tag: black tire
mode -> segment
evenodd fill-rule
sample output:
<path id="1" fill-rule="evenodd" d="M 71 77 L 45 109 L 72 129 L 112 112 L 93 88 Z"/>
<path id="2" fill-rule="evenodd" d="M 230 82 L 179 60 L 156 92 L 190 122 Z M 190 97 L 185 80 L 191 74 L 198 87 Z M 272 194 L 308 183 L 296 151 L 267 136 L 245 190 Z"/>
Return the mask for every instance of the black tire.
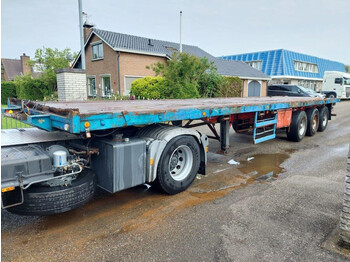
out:
<path id="1" fill-rule="evenodd" d="M 46 186 L 34 185 L 23 191 L 24 197 L 24 203 L 7 209 L 9 212 L 21 215 L 38 216 L 48 215 L 66 212 L 79 207 L 91 200 L 95 191 L 95 177 L 93 172 L 89 170 L 84 170 L 70 185 L 53 187 Z"/>
<path id="2" fill-rule="evenodd" d="M 307 117 L 305 111 L 295 111 L 297 112 L 293 112 L 291 123 L 289 128 L 287 128 L 287 136 L 288 140 L 297 142 L 301 141 L 304 137 L 306 132 L 307 126 Z"/>
<path id="3" fill-rule="evenodd" d="M 319 112 L 317 108 L 310 108 L 306 110 L 307 120 L 307 126 L 306 135 L 309 136 L 314 136 L 317 132 L 319 124 Z"/>
<path id="4" fill-rule="evenodd" d="M 199 169 L 200 163 L 200 149 L 198 144 L 194 137 L 190 136 L 180 136 L 173 139 L 168 143 L 163 152 L 158 165 L 157 173 L 157 177 L 155 183 L 158 187 L 168 194 L 176 194 L 181 192 L 187 189 L 191 185 L 197 174 Z M 175 166 L 179 164 L 182 157 L 175 156 L 182 148 L 182 151 L 186 150 L 186 154 L 192 155 L 192 161 L 189 161 L 191 157 L 187 157 L 187 163 L 186 161 L 186 157 L 183 157 L 183 163 L 186 168 L 182 168 L 183 173 L 181 177 L 174 174 L 171 174 L 172 170 L 171 171 L 173 161 L 175 158 Z M 172 163 L 170 161 L 172 157 Z M 184 172 L 187 170 L 189 172 Z"/>
<path id="5" fill-rule="evenodd" d="M 329 93 L 328 96 L 328 98 L 336 98 L 336 94 L 334 93 Z"/>
<path id="6" fill-rule="evenodd" d="M 323 106 L 325 107 L 320 108 L 319 113 L 319 122 L 318 131 L 323 132 L 326 128 L 328 124 L 329 115 L 329 111 L 327 106 Z"/>

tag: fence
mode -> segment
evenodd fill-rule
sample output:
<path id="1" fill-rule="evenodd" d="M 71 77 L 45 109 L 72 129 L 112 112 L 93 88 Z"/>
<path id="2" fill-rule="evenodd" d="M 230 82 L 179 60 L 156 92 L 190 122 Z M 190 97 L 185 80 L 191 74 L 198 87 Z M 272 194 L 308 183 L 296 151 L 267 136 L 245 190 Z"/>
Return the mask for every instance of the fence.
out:
<path id="1" fill-rule="evenodd" d="M 29 125 L 12 118 L 6 116 L 2 114 L 1 117 L 1 129 L 11 129 L 22 128 L 26 128 L 33 127 Z"/>

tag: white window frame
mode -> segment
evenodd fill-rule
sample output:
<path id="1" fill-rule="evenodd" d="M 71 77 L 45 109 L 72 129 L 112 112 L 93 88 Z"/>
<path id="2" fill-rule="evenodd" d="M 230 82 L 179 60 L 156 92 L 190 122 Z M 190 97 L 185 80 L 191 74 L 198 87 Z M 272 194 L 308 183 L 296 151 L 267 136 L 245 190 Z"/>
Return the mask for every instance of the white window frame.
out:
<path id="1" fill-rule="evenodd" d="M 93 96 L 96 97 L 98 92 L 96 82 L 96 75 L 90 75 L 88 76 L 87 77 L 87 82 L 88 96 L 92 96 L 91 97 Z M 90 84 L 90 79 L 94 79 L 95 81 L 95 92 L 94 96 L 92 93 L 91 95 Z"/>
<path id="2" fill-rule="evenodd" d="M 90 43 L 91 49 L 91 53 L 92 61 L 100 60 L 104 59 L 104 57 L 103 42 L 101 41 L 95 41 L 97 42 Z M 99 46 L 97 45 L 101 45 L 102 55 L 101 57 L 94 58 L 94 46 Z"/>
<path id="3" fill-rule="evenodd" d="M 144 78 L 147 76 L 132 75 L 124 75 L 124 86 L 123 95 L 130 95 L 130 92 L 129 94 L 125 94 L 126 90 L 126 77 L 131 77 L 140 78 Z"/>
<path id="4" fill-rule="evenodd" d="M 112 87 L 111 74 L 103 74 L 101 75 L 100 76 L 101 94 L 102 97 L 109 97 L 113 96 L 113 91 Z M 105 94 L 104 82 L 103 78 L 105 77 L 109 77 L 110 81 L 110 96 L 109 96 Z"/>
<path id="5" fill-rule="evenodd" d="M 315 74 L 319 73 L 318 66 L 317 64 L 303 61 L 295 60 L 294 61 L 294 69 L 297 71 L 304 72 L 315 73 Z"/>
<path id="6" fill-rule="evenodd" d="M 262 69 L 262 60 L 256 60 L 252 61 L 247 61 L 246 63 L 250 66 L 256 69 L 261 71 Z"/>

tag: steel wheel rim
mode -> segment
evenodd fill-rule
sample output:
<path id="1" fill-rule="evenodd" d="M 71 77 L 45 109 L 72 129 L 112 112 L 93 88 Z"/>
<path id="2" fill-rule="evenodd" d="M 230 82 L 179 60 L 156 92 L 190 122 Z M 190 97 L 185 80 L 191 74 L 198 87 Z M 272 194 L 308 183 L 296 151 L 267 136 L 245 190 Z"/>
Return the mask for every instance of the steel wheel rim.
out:
<path id="1" fill-rule="evenodd" d="M 315 118 L 314 116 L 312 124 L 313 130 L 316 130 L 317 126 L 317 124 L 319 120 L 317 115 L 315 115 Z"/>
<path id="2" fill-rule="evenodd" d="M 327 125 L 328 118 L 326 112 L 325 114 L 324 112 L 323 117 L 322 125 L 325 126 Z"/>
<path id="3" fill-rule="evenodd" d="M 173 179 L 177 181 L 181 181 L 185 179 L 190 173 L 192 168 L 193 160 L 193 155 L 192 151 L 189 147 L 185 145 L 181 145 L 175 149 L 171 155 L 169 160 L 168 167 L 170 175 Z"/>
<path id="4" fill-rule="evenodd" d="M 299 126 L 299 135 L 302 136 L 303 136 L 306 130 L 306 119 L 304 118 L 300 121 Z"/>

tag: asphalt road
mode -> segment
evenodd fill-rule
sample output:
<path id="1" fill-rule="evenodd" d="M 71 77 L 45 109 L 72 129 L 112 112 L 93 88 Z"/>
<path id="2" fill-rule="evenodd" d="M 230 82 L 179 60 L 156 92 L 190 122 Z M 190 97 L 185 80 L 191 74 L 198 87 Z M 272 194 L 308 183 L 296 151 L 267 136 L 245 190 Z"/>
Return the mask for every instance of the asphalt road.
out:
<path id="1" fill-rule="evenodd" d="M 343 250 L 341 255 L 336 248 L 325 248 L 325 242 L 336 242 L 336 233 L 342 203 L 347 153 L 349 149 L 350 133 L 350 102 L 342 102 L 335 107 L 335 116 L 324 133 L 318 133 L 313 137 L 305 137 L 301 143 L 287 142 L 284 132 L 280 132 L 277 139 L 256 145 L 252 144 L 251 136 L 232 134 L 230 140 L 232 147 L 227 155 L 219 154 L 219 142 L 211 142 L 207 177 L 198 176 L 193 185 L 185 192 L 172 196 L 165 195 L 143 186 L 111 195 L 100 192 L 94 201 L 77 210 L 49 217 L 21 217 L 2 211 L 2 226 L 1 257 L 3 261 L 255 261 L 346 261 L 350 253 Z M 228 164 L 232 159 L 240 164 Z"/>

